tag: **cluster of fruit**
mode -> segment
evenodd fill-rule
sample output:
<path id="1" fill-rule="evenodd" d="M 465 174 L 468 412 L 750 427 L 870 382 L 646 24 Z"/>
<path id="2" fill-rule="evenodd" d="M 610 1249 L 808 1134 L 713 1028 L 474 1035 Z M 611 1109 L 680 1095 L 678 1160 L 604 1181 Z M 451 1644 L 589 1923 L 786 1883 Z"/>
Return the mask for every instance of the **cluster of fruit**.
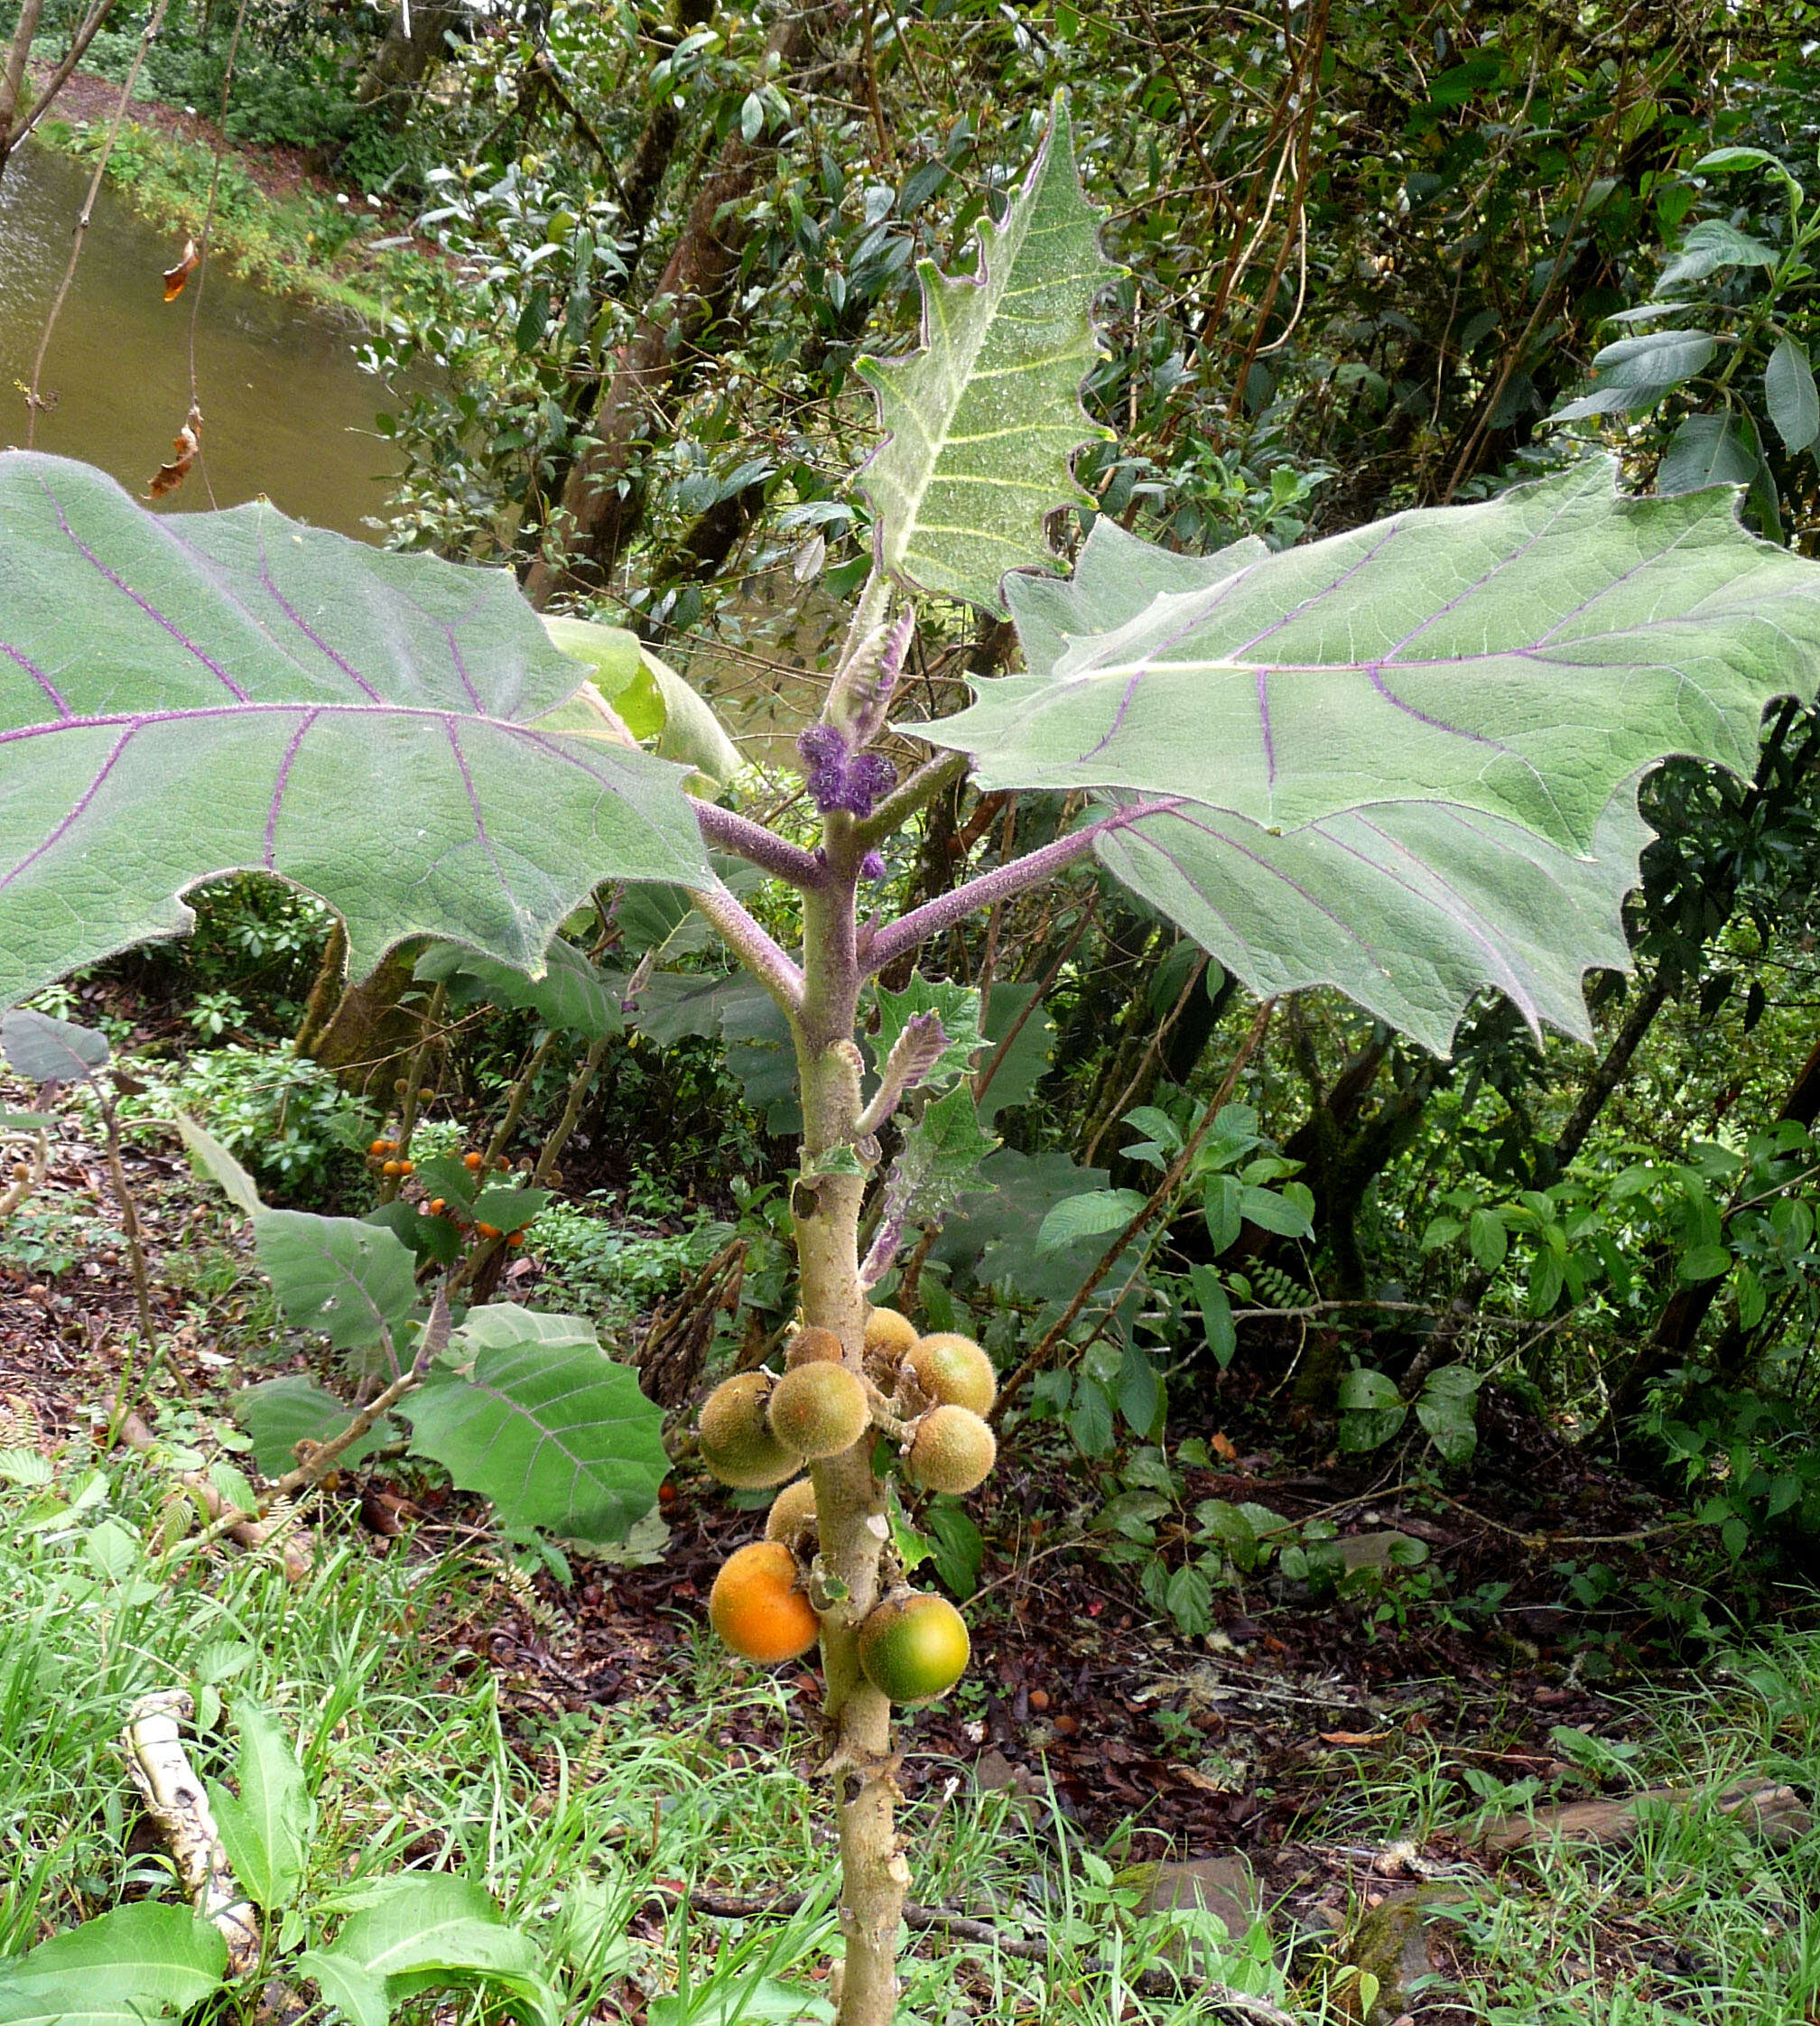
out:
<path id="1" fill-rule="evenodd" d="M 409 1159 L 398 1157 L 400 1150 L 399 1142 L 381 1138 L 371 1141 L 368 1151 L 369 1163 L 388 1178 L 406 1177 L 414 1173 L 414 1163 Z"/>
<path id="2" fill-rule="evenodd" d="M 739 1374 L 720 1385 L 703 1406 L 698 1444 L 707 1467 L 722 1482 L 742 1490 L 784 1484 L 809 1462 L 843 1453 L 878 1426 L 900 1438 L 900 1466 L 910 1483 L 933 1491 L 964 1493 L 981 1484 L 996 1463 L 996 1442 L 985 1418 L 997 1393 L 991 1361 L 972 1339 L 952 1332 L 924 1335 L 894 1309 L 878 1308 L 868 1316 L 860 1372 L 847 1364 L 840 1338 L 826 1329 L 805 1327 L 790 1341 L 782 1376 L 761 1371 Z M 815 1643 L 821 1628 L 799 1559 L 817 1546 L 815 1492 L 810 1478 L 786 1483 L 768 1511 L 765 1539 L 735 1551 L 719 1574 L 710 1598 L 710 1622 L 725 1644 L 744 1657 L 766 1665 L 795 1659 Z M 919 1703 L 944 1694 L 966 1668 L 970 1648 L 964 1621 L 946 1598 L 894 1585 L 861 1623 L 858 1637 L 859 1665 L 871 1684 L 894 1703 Z"/>

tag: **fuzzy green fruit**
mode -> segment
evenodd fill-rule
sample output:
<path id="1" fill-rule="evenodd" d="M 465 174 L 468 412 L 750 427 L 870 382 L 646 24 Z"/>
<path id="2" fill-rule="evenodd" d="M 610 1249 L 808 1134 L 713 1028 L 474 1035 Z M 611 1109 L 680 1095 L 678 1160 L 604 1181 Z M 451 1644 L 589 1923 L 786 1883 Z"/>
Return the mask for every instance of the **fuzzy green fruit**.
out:
<path id="1" fill-rule="evenodd" d="M 814 1458 L 837 1454 L 852 1446 L 865 1432 L 871 1417 L 866 1388 L 857 1375 L 840 1365 L 817 1361 L 788 1370 L 772 1389 L 768 1410 L 769 1427 L 779 1444 L 804 1457 Z"/>
<path id="2" fill-rule="evenodd" d="M 964 1672 L 971 1651 L 965 1622 L 952 1604 L 940 1596 L 905 1592 L 896 1592 L 875 1607 L 863 1622 L 857 1636 L 860 1667 L 868 1681 L 894 1704 L 915 1704 L 945 1695 Z"/>
<path id="3" fill-rule="evenodd" d="M 710 1471 L 722 1482 L 739 1489 L 759 1489 L 782 1482 L 800 1471 L 803 1453 L 792 1451 L 778 1439 L 766 1421 L 766 1409 L 774 1384 L 769 1372 L 750 1372 L 736 1375 L 716 1389 L 702 1408 L 698 1432 L 700 1452 Z"/>
<path id="4" fill-rule="evenodd" d="M 767 1539 L 794 1545 L 800 1538 L 814 1535 L 816 1524 L 816 1502 L 812 1481 L 805 1477 L 785 1486 L 774 1501 L 767 1514 L 765 1533 Z"/>
<path id="5" fill-rule="evenodd" d="M 927 1399 L 933 1403 L 961 1406 L 981 1417 L 989 1411 L 997 1396 L 996 1372 L 989 1356 L 974 1340 L 960 1333 L 937 1333 L 919 1338 L 905 1355 L 904 1362 Z"/>
<path id="6" fill-rule="evenodd" d="M 996 1442 L 990 1429 L 980 1416 L 965 1407 L 944 1405 L 933 1409 L 918 1422 L 904 1467 L 912 1482 L 932 1491 L 961 1494 L 973 1491 L 990 1473 L 996 1461 Z"/>

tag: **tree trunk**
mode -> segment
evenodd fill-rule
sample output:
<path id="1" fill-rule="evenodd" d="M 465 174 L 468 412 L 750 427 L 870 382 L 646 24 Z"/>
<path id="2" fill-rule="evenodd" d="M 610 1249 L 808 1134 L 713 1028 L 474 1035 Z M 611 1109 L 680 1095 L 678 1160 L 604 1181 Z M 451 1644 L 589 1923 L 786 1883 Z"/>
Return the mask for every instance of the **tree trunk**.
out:
<path id="1" fill-rule="evenodd" d="M 77 29 L 64 54 L 34 99 L 28 89 L 30 49 L 42 21 L 42 0 L 24 0 L 9 47 L 4 75 L 0 79 L 0 174 L 21 143 L 49 109 L 79 64 L 91 42 L 114 12 L 118 0 L 96 0 Z"/>
<path id="2" fill-rule="evenodd" d="M 532 562 L 524 580 L 525 595 L 540 609 L 557 593 L 583 591 L 604 585 L 643 517 L 645 500 L 639 451 L 655 406 L 689 371 L 697 348 L 721 310 L 737 274 L 748 231 L 738 209 L 770 166 L 775 151 L 763 137 L 750 145 L 737 132 L 724 143 L 712 173 L 695 196 L 677 245 L 599 402 L 590 444 L 571 470 L 546 532 L 546 553 Z M 778 22 L 766 49 L 785 71 L 797 67 L 808 52 L 832 0 L 807 0 Z M 554 558 L 548 552 L 552 539 L 562 544 Z"/>
<path id="3" fill-rule="evenodd" d="M 397 1074 L 397 1065 L 409 1057 L 421 1037 L 419 1015 L 402 1002 L 412 988 L 415 964 L 425 944 L 419 939 L 400 946 L 386 956 L 370 977 L 347 989 L 334 1012 L 320 1028 L 304 1053 L 336 1072 L 341 1082 L 356 1092 L 376 1092 L 384 1099 L 389 1096 L 385 1085 Z"/>
<path id="4" fill-rule="evenodd" d="M 447 32 L 462 19 L 463 8 L 446 0 L 413 0 L 398 11 L 358 83 L 355 103 L 363 107 L 385 103 L 395 124 L 403 119 L 424 78 L 444 56 Z"/>

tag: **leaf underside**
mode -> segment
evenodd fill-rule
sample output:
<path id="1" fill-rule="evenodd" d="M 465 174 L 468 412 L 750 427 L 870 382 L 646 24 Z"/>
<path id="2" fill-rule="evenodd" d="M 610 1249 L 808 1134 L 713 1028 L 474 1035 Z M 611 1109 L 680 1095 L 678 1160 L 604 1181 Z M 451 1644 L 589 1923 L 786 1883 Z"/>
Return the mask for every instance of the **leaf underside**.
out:
<path id="1" fill-rule="evenodd" d="M 1072 477 L 1068 460 L 1077 446 L 1112 433 L 1087 417 L 1078 390 L 1099 353 L 1090 316 L 1093 295 L 1119 271 L 1098 252 L 1099 210 L 1086 204 L 1078 184 L 1066 100 L 1058 93 L 1044 143 L 1002 224 L 982 223 L 978 277 L 945 277 L 933 263 L 921 263 L 924 348 L 902 360 L 859 359 L 855 370 L 874 387 L 887 439 L 868 460 L 858 480 L 876 512 L 879 565 L 910 584 L 1002 613 L 999 581 L 1011 569 L 1059 567 L 1044 536 L 1045 517 L 1061 506 L 1091 503 Z"/>
<path id="2" fill-rule="evenodd" d="M 267 870 L 321 896 L 347 922 L 352 971 L 364 975 L 392 944 L 418 933 L 455 939 L 534 972 L 557 925 L 602 877 L 701 884 L 707 874 L 681 770 L 645 754 L 539 727 L 576 692 L 584 671 L 554 647 L 508 575 L 386 552 L 291 522 L 262 501 L 221 512 L 153 516 L 103 475 L 69 460 L 13 451 L 0 462 L 0 995 L 16 1000 L 72 968 L 190 924 L 182 892 L 228 870 Z"/>
<path id="3" fill-rule="evenodd" d="M 1100 838 L 1108 867 L 1261 992 L 1327 982 L 1440 1053 L 1476 991 L 1503 990 L 1531 1021 L 1588 1036 L 1580 978 L 1587 968 L 1629 965 L 1619 908 L 1649 833 L 1635 812 L 1638 780 L 1664 757 L 1686 753 L 1749 773 L 1765 704 L 1781 693 L 1812 694 L 1820 664 L 1820 568 L 1747 535 L 1729 488 L 1635 500 L 1616 496 L 1609 460 L 1597 460 L 1481 506 L 1420 511 L 1278 555 L 1250 541 L 1203 559 L 1163 553 L 1098 520 L 1072 583 L 1015 575 L 1006 584 L 1031 673 L 978 683 L 971 708 L 918 730 L 933 743 L 970 752 L 981 788 L 1108 789 L 1155 811 Z"/>

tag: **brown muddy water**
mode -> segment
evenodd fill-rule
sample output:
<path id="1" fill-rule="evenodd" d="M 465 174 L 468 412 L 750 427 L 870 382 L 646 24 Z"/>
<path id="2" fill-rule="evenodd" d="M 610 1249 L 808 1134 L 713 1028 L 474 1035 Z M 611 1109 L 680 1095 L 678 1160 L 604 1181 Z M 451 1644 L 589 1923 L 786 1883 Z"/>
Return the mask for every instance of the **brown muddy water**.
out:
<path id="1" fill-rule="evenodd" d="M 197 331 L 197 367 L 207 484 L 200 466 L 160 510 L 199 510 L 230 506 L 264 494 L 290 516 L 369 540 L 377 536 L 362 520 L 382 514 L 396 452 L 373 431 L 375 414 L 394 404 L 384 382 L 358 369 L 353 353 L 361 330 L 349 318 L 259 290 L 217 266 L 207 280 Z M 92 462 L 139 496 L 165 460 L 189 405 L 190 294 L 164 304 L 161 274 L 182 255 L 182 236 L 159 232 L 104 185 L 45 363 L 41 391 L 56 404 L 39 417 L 34 448 Z M 24 395 L 46 316 L 65 270 L 90 167 L 28 144 L 0 175 L 0 444 L 23 445 L 27 430 Z"/>

